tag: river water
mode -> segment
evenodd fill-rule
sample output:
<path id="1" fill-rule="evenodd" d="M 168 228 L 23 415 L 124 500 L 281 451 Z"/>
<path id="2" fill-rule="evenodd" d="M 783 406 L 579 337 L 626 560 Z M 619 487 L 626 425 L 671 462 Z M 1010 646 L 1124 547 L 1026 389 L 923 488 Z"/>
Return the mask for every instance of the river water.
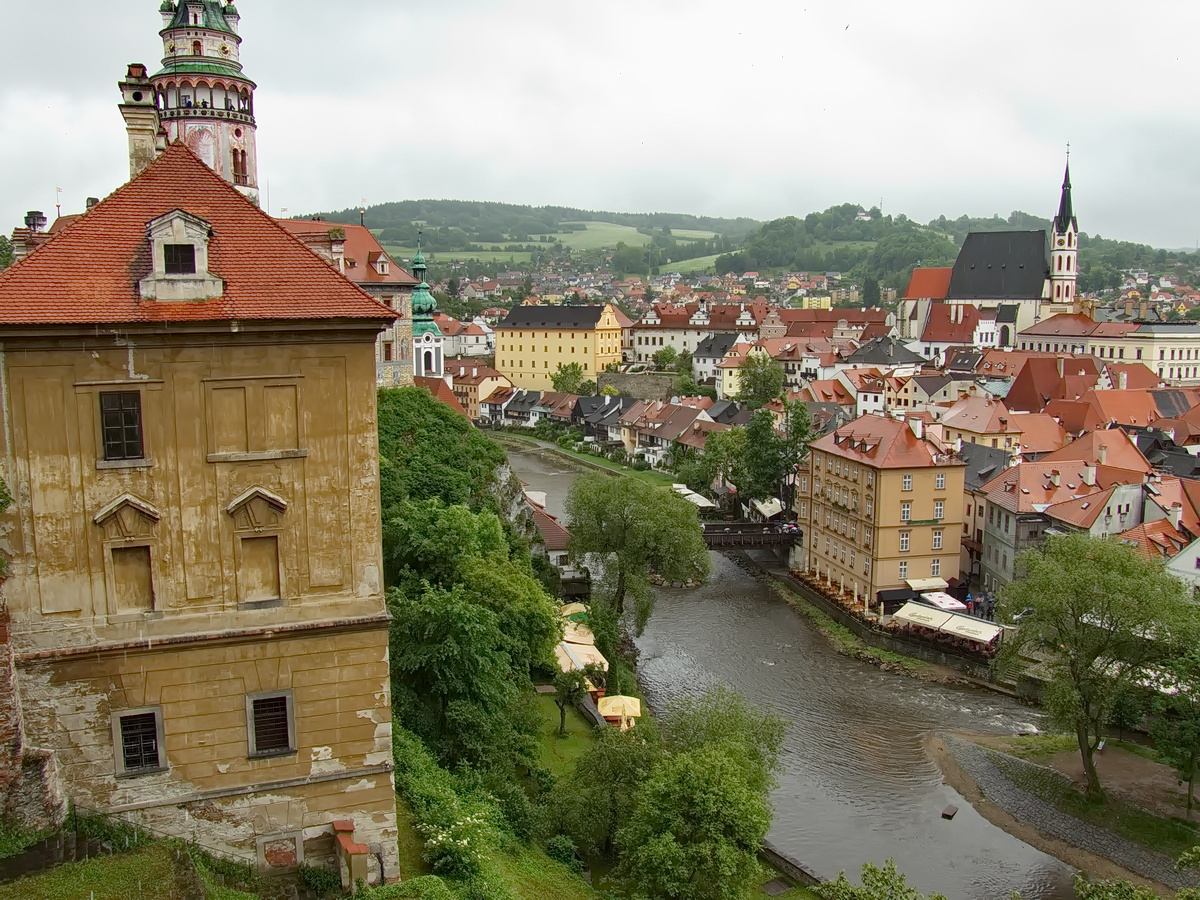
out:
<path id="1" fill-rule="evenodd" d="M 923 748 L 925 736 L 938 729 L 1014 733 L 1042 723 L 1038 712 L 987 691 L 928 684 L 842 656 L 763 582 L 714 552 L 712 578 L 699 589 L 661 591 L 653 617 L 639 643 L 639 678 L 652 708 L 668 708 L 675 698 L 698 694 L 717 684 L 730 685 L 760 706 L 772 709 L 788 721 L 779 786 L 772 797 L 775 813 L 770 839 L 783 851 L 830 879 L 844 869 L 855 881 L 863 862 L 893 860 L 921 892 L 939 891 L 953 900 L 1000 900 L 1016 889 L 1025 898 L 1072 898 L 1071 869 L 993 826 L 946 784 Z M 562 516 L 564 499 L 577 472 L 536 452 L 511 452 L 508 461 L 531 490 L 546 491 L 549 512 Z M 952 822 L 941 818 L 941 811 L 950 804 L 959 810 Z"/>

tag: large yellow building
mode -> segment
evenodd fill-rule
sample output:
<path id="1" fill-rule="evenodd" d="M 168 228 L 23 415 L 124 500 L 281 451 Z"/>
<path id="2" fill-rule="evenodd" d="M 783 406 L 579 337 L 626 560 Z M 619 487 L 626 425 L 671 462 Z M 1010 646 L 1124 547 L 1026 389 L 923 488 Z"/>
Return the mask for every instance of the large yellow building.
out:
<path id="1" fill-rule="evenodd" d="M 552 377 L 561 365 L 577 363 L 582 366 L 584 380 L 595 380 L 609 363 L 620 363 L 622 350 L 622 329 L 629 326 L 629 320 L 611 304 L 570 306 L 514 306 L 506 318 L 495 327 L 496 369 L 519 388 L 527 390 L 553 390 Z"/>
<path id="2" fill-rule="evenodd" d="M 922 424 L 867 414 L 810 444 L 808 471 L 800 474 L 797 496 L 797 516 L 803 531 L 807 568 L 861 599 L 875 602 L 878 591 L 905 588 L 909 579 L 957 578 L 963 518 L 964 463 L 918 435 Z"/>
<path id="3" fill-rule="evenodd" d="M 5 589 L 18 694 L 8 696 L 4 719 L 18 725 L 25 758 L 47 760 L 62 793 L 82 806 L 133 818 L 277 871 L 331 860 L 339 848 L 372 883 L 399 876 L 392 769 L 387 614 L 383 597 L 376 420 L 375 337 L 394 317 L 209 169 L 178 142 L 141 174 L 0 276 L 0 401 L 3 405 L 3 474 L 15 501 L 0 521 L 0 545 L 12 563 Z"/>

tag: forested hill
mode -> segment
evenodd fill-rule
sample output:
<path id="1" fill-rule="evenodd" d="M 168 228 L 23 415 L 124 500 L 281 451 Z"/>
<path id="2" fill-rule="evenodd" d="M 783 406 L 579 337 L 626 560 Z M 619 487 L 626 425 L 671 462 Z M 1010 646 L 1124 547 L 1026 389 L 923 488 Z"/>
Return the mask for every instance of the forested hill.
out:
<path id="1" fill-rule="evenodd" d="M 717 273 L 779 270 L 847 272 L 861 278 L 869 277 L 903 290 L 915 266 L 951 266 L 968 232 L 1051 229 L 1051 221 L 1016 210 L 1006 218 L 940 217 L 923 226 L 901 215 L 883 215 L 877 207 L 869 210 L 854 204 L 843 204 L 802 218 L 789 217 L 768 222 L 746 237 L 741 248 L 717 258 L 715 266 Z M 1099 290 L 1119 286 L 1121 269 L 1140 267 L 1166 272 L 1178 266 L 1195 266 L 1200 260 L 1193 254 L 1158 249 L 1142 244 L 1112 240 L 1080 232 L 1080 279 L 1083 290 Z"/>
<path id="2" fill-rule="evenodd" d="M 407 245 L 415 243 L 417 229 L 459 229 L 472 243 L 487 244 L 537 241 L 539 237 L 572 231 L 571 223 L 600 222 L 639 228 L 694 230 L 714 233 L 738 241 L 760 225 L 759 221 L 748 218 L 729 219 L 673 213 L 619 213 L 550 206 L 538 207 L 491 202 L 440 200 L 408 200 L 380 204 L 366 208 L 366 223 L 374 230 L 384 230 L 383 241 Z M 359 222 L 359 207 L 319 215 L 333 222 L 355 223 Z"/>

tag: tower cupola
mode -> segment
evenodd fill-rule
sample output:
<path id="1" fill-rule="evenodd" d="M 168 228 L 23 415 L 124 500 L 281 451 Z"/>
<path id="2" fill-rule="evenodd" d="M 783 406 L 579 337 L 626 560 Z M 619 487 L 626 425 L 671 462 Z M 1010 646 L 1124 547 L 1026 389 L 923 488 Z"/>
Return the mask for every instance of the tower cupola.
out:
<path id="1" fill-rule="evenodd" d="M 443 371 L 444 336 L 433 317 L 436 310 L 436 301 L 426 280 L 427 265 L 418 240 L 418 247 L 412 261 L 412 273 L 420 282 L 413 292 L 411 301 L 412 317 L 414 375 L 427 377 L 442 377 Z"/>
<path id="2" fill-rule="evenodd" d="M 1059 208 L 1053 222 L 1051 238 L 1051 277 L 1050 298 L 1052 302 L 1078 305 L 1076 300 L 1078 249 L 1078 224 L 1074 213 L 1068 151 L 1068 159 L 1061 191 Z"/>
<path id="3" fill-rule="evenodd" d="M 232 2 L 223 4 L 220 0 L 164 0 L 158 8 L 164 24 L 160 32 L 164 53 L 161 70 L 149 77 L 150 87 L 146 94 L 159 122 L 153 133 L 164 132 L 166 141 L 182 140 L 203 161 L 255 203 L 259 202 L 253 95 L 256 85 L 243 74 L 240 58 L 239 13 Z M 144 137 L 146 123 L 137 118 L 139 153 L 134 153 L 135 137 L 130 123 L 131 168 L 132 175 L 145 168 Z M 130 78 L 121 84 L 123 96 L 122 112 L 129 124 Z"/>

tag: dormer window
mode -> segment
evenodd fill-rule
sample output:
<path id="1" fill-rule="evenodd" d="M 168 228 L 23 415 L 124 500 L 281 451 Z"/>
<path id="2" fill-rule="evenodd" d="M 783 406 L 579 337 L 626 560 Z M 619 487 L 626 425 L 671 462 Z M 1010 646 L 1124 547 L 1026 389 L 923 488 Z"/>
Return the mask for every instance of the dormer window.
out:
<path id="1" fill-rule="evenodd" d="M 195 274 L 196 268 L 195 247 L 191 244 L 163 244 L 164 256 L 165 274 L 172 275 Z"/>
<path id="2" fill-rule="evenodd" d="M 151 272 L 138 283 L 142 301 L 175 302 L 201 302 L 223 296 L 224 282 L 209 270 L 209 247 L 212 229 L 208 222 L 181 210 L 174 210 L 148 223 L 147 230 L 152 266 Z"/>

